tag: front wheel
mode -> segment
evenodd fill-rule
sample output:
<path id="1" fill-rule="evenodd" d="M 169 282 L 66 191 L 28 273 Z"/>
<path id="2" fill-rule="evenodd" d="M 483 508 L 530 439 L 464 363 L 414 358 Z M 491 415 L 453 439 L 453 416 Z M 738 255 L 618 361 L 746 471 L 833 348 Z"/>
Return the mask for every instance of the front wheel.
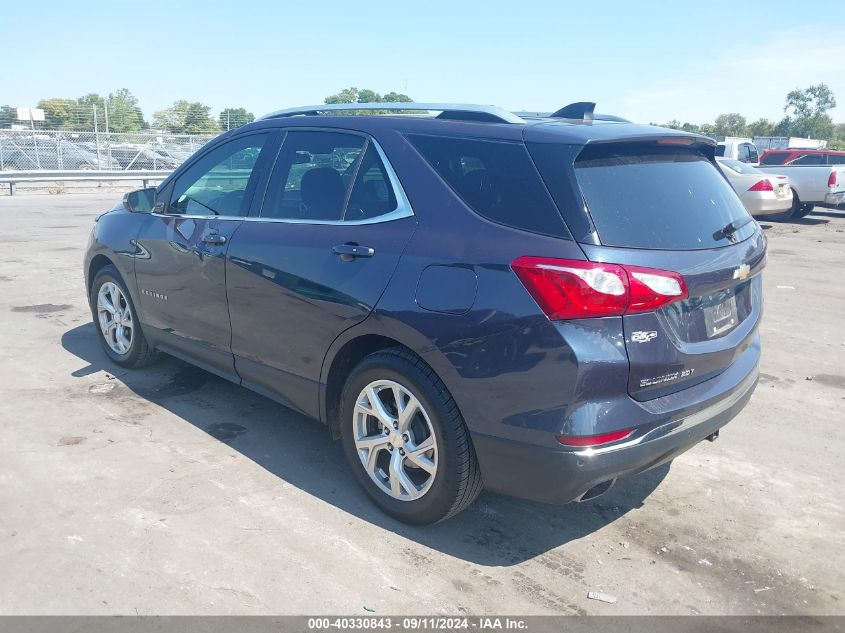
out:
<path id="1" fill-rule="evenodd" d="M 101 345 L 111 360 L 119 365 L 132 368 L 141 367 L 156 361 L 157 353 L 148 343 L 141 329 L 138 316 L 128 291 L 118 271 L 111 265 L 106 265 L 98 272 L 92 283 L 90 297 L 92 315 Z"/>
<path id="2" fill-rule="evenodd" d="M 353 369 L 344 387 L 340 411 L 341 437 L 345 454 L 357 480 L 374 502 L 389 515 L 408 523 L 429 524 L 451 517 L 470 505 L 481 491 L 480 471 L 468 431 L 456 404 L 443 383 L 425 363 L 407 350 L 396 348 L 371 354 Z"/>

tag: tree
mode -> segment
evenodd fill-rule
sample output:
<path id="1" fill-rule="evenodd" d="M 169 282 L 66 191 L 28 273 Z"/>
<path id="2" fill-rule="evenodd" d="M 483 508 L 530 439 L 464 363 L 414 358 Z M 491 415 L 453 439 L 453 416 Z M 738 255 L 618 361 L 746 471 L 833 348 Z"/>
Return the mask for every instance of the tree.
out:
<path id="1" fill-rule="evenodd" d="M 360 93 L 356 87 L 351 87 L 340 91 L 338 94 L 327 96 L 324 101 L 327 104 L 336 104 L 360 102 L 358 97 Z"/>
<path id="2" fill-rule="evenodd" d="M 326 97 L 324 101 L 327 104 L 360 103 L 377 103 L 400 102 L 409 102 L 413 101 L 409 96 L 401 93 L 390 92 L 382 96 L 379 93 L 369 89 L 359 89 L 355 87 L 351 87 L 340 91 L 339 93 Z"/>
<path id="3" fill-rule="evenodd" d="M 401 93 L 391 92 L 384 95 L 382 99 L 383 102 L 412 102 L 413 100 L 407 95 Z"/>
<path id="4" fill-rule="evenodd" d="M 748 133 L 752 136 L 759 136 L 766 137 L 775 135 L 776 124 L 765 118 L 762 118 L 755 121 L 748 126 Z"/>
<path id="5" fill-rule="evenodd" d="M 833 122 L 828 112 L 837 106 L 834 94 L 826 84 L 821 83 L 802 90 L 796 89 L 788 93 L 784 110 L 787 115 L 782 123 L 788 130 L 788 135 L 825 139 L 830 138 L 833 133 Z"/>
<path id="6" fill-rule="evenodd" d="M 109 132 L 131 132 L 138 131 L 147 127 L 143 118 L 143 114 L 138 104 L 138 100 L 126 87 L 109 94 L 106 104 L 108 109 Z"/>
<path id="7" fill-rule="evenodd" d="M 839 123 L 834 126 L 833 133 L 833 139 L 838 140 L 845 141 L 845 123 Z"/>
<path id="8" fill-rule="evenodd" d="M 712 123 L 702 123 L 699 127 L 698 133 L 703 135 L 712 137 L 717 135 L 716 126 Z"/>
<path id="9" fill-rule="evenodd" d="M 36 107 L 44 110 L 45 116 L 44 127 L 48 129 L 58 129 L 65 130 L 74 129 L 74 124 L 76 121 L 77 102 L 73 99 L 63 98 L 53 98 L 49 99 L 43 99 L 38 102 Z"/>
<path id="10" fill-rule="evenodd" d="M 219 126 L 221 130 L 227 130 L 236 128 L 256 120 L 254 114 L 241 107 L 237 108 L 225 108 L 220 113 L 218 119 Z"/>
<path id="11" fill-rule="evenodd" d="M 105 131 L 105 102 L 103 98 L 96 93 L 90 93 L 77 99 L 77 107 L 74 114 L 75 118 L 72 129 L 81 130 L 92 130 Z M 96 108 L 96 119 L 97 125 L 94 124 L 94 111 Z"/>
<path id="12" fill-rule="evenodd" d="M 211 108 L 199 102 L 189 102 L 185 100 L 178 100 L 170 108 L 154 113 L 154 127 L 174 133 L 191 134 L 213 133 L 219 132 L 218 124 L 210 115 Z"/>
<path id="13" fill-rule="evenodd" d="M 728 113 L 717 116 L 715 122 L 715 131 L 716 135 L 732 136 L 736 137 L 741 136 L 746 136 L 748 133 L 748 126 L 745 117 L 737 113 Z"/>

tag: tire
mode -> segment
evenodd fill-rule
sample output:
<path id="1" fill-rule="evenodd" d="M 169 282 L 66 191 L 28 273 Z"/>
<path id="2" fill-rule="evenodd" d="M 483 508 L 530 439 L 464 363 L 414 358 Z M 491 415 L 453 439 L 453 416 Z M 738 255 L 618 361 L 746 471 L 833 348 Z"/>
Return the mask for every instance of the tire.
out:
<path id="1" fill-rule="evenodd" d="M 439 377 L 419 358 L 404 348 L 392 348 L 369 355 L 352 370 L 343 388 L 340 410 L 340 426 L 343 449 L 355 477 L 375 504 L 388 515 L 409 524 L 429 524 L 444 520 L 462 511 L 474 501 L 482 489 L 481 474 L 469 433 L 455 401 Z M 396 406 L 397 392 L 409 417 L 398 415 Z M 383 412 L 371 402 L 373 397 L 379 398 Z M 414 448 L 432 446 L 424 454 Z M 373 464 L 369 471 L 363 460 Z M 396 476 L 397 465 L 403 476 Z M 362 440 L 372 447 L 362 446 Z"/>
<path id="2" fill-rule="evenodd" d="M 799 214 L 801 210 L 802 204 L 798 195 L 796 191 L 793 188 L 793 200 L 792 205 L 789 216 L 792 219 L 797 219 L 801 217 Z"/>
<path id="3" fill-rule="evenodd" d="M 118 365 L 129 368 L 140 368 L 151 364 L 158 359 L 158 352 L 150 346 L 142 331 L 135 306 L 123 280 L 114 266 L 106 265 L 97 273 L 91 285 L 90 304 L 96 332 L 101 345 L 109 358 Z M 107 308 L 116 296 L 121 325 L 113 327 L 104 326 L 104 321 L 115 320 L 112 313 Z M 119 290 L 119 294 L 108 291 L 115 288 Z M 105 301 L 101 301 L 101 289 L 104 297 Z M 117 336 L 116 331 L 122 332 L 121 337 Z"/>
<path id="4" fill-rule="evenodd" d="M 802 218 L 807 216 L 813 209 L 815 205 L 809 204 L 801 204 L 796 215 L 792 217 L 798 218 Z"/>

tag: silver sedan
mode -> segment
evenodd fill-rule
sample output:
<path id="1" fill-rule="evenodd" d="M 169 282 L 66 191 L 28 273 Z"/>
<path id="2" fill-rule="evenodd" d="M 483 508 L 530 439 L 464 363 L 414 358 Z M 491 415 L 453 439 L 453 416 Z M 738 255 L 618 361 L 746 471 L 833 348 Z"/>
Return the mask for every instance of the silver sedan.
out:
<path id="1" fill-rule="evenodd" d="M 766 173 L 760 171 L 754 167 L 736 160 L 717 158 L 717 163 L 750 214 L 755 217 L 764 216 L 771 216 L 781 219 L 787 219 L 792 215 L 793 199 L 793 194 L 789 179 L 785 176 Z"/>

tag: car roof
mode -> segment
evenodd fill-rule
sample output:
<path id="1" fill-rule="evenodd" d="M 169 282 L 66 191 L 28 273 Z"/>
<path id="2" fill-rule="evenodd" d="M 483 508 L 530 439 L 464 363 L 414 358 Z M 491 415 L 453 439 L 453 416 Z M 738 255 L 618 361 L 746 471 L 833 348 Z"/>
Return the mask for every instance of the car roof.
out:
<path id="1" fill-rule="evenodd" d="M 825 149 L 811 149 L 789 148 L 778 148 L 776 149 L 766 149 L 763 153 L 796 153 L 815 154 L 821 153 L 826 154 L 845 155 L 845 151 L 841 150 Z"/>
<path id="2" fill-rule="evenodd" d="M 581 145 L 590 143 L 621 140 L 633 140 L 672 136 L 692 139 L 696 144 L 715 145 L 714 140 L 704 136 L 683 131 L 622 121 L 603 119 L 582 120 L 535 116 L 520 117 L 519 123 L 449 119 L 428 116 L 393 114 L 364 114 L 346 115 L 324 114 L 305 114 L 301 115 L 264 118 L 237 129 L 240 133 L 249 129 L 288 127 L 328 128 L 363 132 L 376 135 L 380 132 L 394 130 L 406 133 L 434 134 L 448 136 L 466 136 L 496 140 L 552 142 Z"/>

